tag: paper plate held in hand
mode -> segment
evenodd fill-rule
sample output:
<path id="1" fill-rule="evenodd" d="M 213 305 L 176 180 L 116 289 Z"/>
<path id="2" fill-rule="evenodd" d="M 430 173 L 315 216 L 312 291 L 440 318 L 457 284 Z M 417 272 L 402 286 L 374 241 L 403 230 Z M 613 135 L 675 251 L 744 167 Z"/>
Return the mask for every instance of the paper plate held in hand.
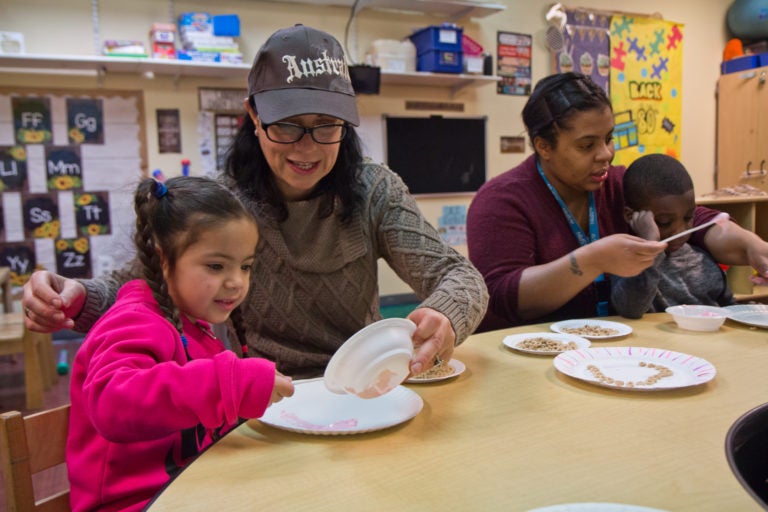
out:
<path id="1" fill-rule="evenodd" d="M 410 371 L 410 361 L 413 355 L 413 346 L 411 338 L 417 326 L 412 321 L 402 318 L 389 318 L 370 324 L 353 335 L 335 352 L 326 368 L 324 375 L 325 384 L 331 392 L 342 394 L 352 394 L 362 398 L 374 398 L 389 392 L 404 381 Z"/>

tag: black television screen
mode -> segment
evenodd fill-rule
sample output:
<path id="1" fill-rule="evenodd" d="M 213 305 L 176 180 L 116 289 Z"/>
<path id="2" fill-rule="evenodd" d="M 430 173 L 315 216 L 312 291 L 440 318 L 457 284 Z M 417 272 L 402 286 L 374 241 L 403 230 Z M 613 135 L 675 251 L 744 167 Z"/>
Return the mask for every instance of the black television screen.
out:
<path id="1" fill-rule="evenodd" d="M 447 118 L 440 116 L 434 116 L 422 118 L 412 117 L 394 117 L 386 116 L 386 142 L 387 164 L 392 170 L 400 175 L 413 194 L 429 194 L 474 192 L 486 181 L 486 155 L 485 148 L 486 118 Z"/>

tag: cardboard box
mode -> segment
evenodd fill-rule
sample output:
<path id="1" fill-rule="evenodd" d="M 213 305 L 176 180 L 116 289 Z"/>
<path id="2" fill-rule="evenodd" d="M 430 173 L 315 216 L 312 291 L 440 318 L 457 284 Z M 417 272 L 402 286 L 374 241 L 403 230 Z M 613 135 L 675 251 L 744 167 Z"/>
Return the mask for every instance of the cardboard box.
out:
<path id="1" fill-rule="evenodd" d="M 142 57 L 148 57 L 143 41 L 127 40 L 105 40 L 103 43 L 103 51 L 104 55 L 111 56 Z"/>
<path id="2" fill-rule="evenodd" d="M 25 53 L 24 37 L 22 33 L 16 32 L 0 31 L 0 54 L 21 54 Z"/>

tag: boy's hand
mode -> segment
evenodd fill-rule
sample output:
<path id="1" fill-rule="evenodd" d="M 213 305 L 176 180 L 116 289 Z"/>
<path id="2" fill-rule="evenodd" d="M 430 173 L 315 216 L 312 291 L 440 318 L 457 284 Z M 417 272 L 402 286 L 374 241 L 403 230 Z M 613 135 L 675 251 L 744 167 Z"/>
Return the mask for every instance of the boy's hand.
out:
<path id="1" fill-rule="evenodd" d="M 653 241 L 660 241 L 660 233 L 654 219 L 654 215 L 651 211 L 643 210 L 641 211 L 634 211 L 630 222 L 630 226 L 633 232 L 638 236 L 646 240 Z"/>

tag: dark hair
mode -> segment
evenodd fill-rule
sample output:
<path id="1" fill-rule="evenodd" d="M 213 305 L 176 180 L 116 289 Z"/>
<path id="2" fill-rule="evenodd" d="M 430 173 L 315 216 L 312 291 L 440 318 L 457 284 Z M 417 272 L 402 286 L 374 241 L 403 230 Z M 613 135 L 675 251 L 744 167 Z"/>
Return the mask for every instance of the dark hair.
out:
<path id="1" fill-rule="evenodd" d="M 693 190 L 694 186 L 691 177 L 683 165 L 675 158 L 662 154 L 649 154 L 636 159 L 627 169 L 623 177 L 623 192 L 626 205 L 634 210 L 640 210 L 647 206 L 651 198 L 672 195 L 681 195 Z"/>
<path id="2" fill-rule="evenodd" d="M 147 282 L 163 314 L 182 335 L 182 324 L 178 308 L 171 299 L 163 273 L 161 253 L 170 271 L 174 270 L 176 263 L 185 250 L 199 240 L 202 234 L 217 228 L 230 221 L 245 219 L 256 225 L 256 221 L 234 194 L 219 182 L 209 178 L 185 176 L 179 176 L 162 183 L 150 178 L 142 180 L 136 189 L 134 203 L 136 222 L 134 241 L 143 279 Z M 242 319 L 237 308 L 231 316 L 239 339 L 244 341 Z"/>
<path id="3" fill-rule="evenodd" d="M 254 200 L 265 209 L 275 220 L 282 221 L 288 218 L 288 213 L 284 198 L 278 188 L 272 171 L 254 134 L 256 127 L 251 117 L 247 115 L 228 151 L 224 174 L 234 182 L 243 196 Z M 340 142 L 339 152 L 335 165 L 329 174 L 321 179 L 311 197 L 325 196 L 325 201 L 320 210 L 321 217 L 327 217 L 335 211 L 335 199 L 339 198 L 340 206 L 339 214 L 342 220 L 348 220 L 362 199 L 357 191 L 357 174 L 363 159 L 360 140 L 353 126 L 348 124 L 346 137 Z M 254 100 L 248 99 L 252 106 Z"/>
<path id="4" fill-rule="evenodd" d="M 576 113 L 595 109 L 612 108 L 610 101 L 605 91 L 587 76 L 579 73 L 567 72 L 548 76 L 539 81 L 523 109 L 522 116 L 532 147 L 536 137 L 540 137 L 556 148 L 558 137 L 558 130 L 569 128 L 568 121 Z"/>

